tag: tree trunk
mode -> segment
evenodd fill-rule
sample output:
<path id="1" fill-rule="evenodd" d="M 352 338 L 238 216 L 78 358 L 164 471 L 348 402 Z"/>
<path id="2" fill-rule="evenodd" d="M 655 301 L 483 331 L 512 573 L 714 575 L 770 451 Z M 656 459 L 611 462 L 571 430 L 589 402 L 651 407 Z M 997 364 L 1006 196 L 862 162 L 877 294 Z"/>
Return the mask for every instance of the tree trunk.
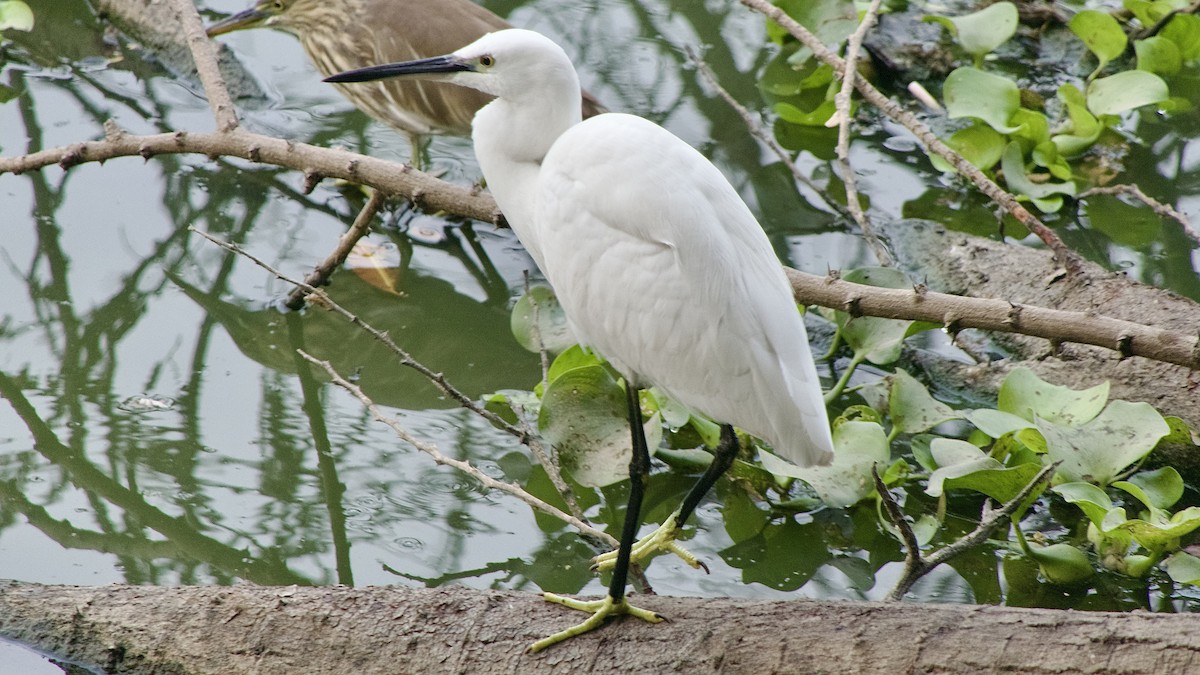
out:
<path id="1" fill-rule="evenodd" d="M 1001 671 L 1027 673 L 1200 673 L 1200 616 L 1172 614 L 1083 612 L 982 606 L 634 597 L 635 602 L 669 617 L 670 621 L 654 625 L 627 618 L 534 655 L 524 652 L 529 643 L 581 619 L 581 614 L 545 603 L 534 594 L 464 589 L 262 587 L 247 585 L 229 587 L 47 586 L 11 582 L 0 586 L 0 634 L 111 673 L 381 674 L 447 672 L 492 673 L 584 672 L 793 673 L 972 673 Z"/>

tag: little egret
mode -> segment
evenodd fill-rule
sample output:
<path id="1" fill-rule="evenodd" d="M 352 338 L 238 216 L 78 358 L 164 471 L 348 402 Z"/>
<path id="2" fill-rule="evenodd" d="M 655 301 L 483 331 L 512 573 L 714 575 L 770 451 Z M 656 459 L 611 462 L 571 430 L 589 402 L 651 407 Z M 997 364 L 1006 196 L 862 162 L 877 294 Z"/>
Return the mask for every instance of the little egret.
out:
<path id="1" fill-rule="evenodd" d="M 489 33 L 511 27 L 502 18 L 469 0 L 256 0 L 254 5 L 207 28 L 210 38 L 235 31 L 260 27 L 276 28 L 295 35 L 322 76 L 377 63 L 440 55 Z M 474 89 L 436 82 L 393 80 L 366 87 L 337 87 L 360 110 L 408 135 L 413 143 L 413 161 L 417 163 L 423 135 L 467 135 L 475 112 L 492 98 Z M 594 98 L 584 92 L 584 111 L 593 115 L 604 110 Z"/>
<path id="2" fill-rule="evenodd" d="M 533 652 L 601 625 L 610 615 L 626 613 L 654 622 L 662 617 L 630 605 L 625 595 L 629 562 L 670 546 L 677 531 L 736 456 L 739 447 L 733 424 L 768 441 L 775 453 L 803 467 L 832 460 L 830 428 L 804 325 L 781 267 L 764 232 L 732 186 L 704 156 L 663 128 L 636 116 L 609 112 L 581 122 L 579 81 L 570 60 L 557 44 L 536 32 L 512 29 L 490 34 L 448 55 L 360 69 L 328 78 L 337 82 L 359 82 L 399 76 L 415 76 L 472 87 L 497 98 L 475 114 L 472 136 L 479 165 L 500 208 L 553 287 L 577 339 L 600 354 L 624 377 L 633 448 L 629 504 L 618 551 L 600 557 L 598 565 L 614 569 L 607 598 L 590 603 L 546 594 L 548 600 L 594 613 L 587 621 L 531 645 Z M 636 543 L 641 504 L 650 465 L 637 390 L 653 384 L 691 409 L 721 423 L 721 439 L 710 466 L 676 511 L 657 531 Z"/>

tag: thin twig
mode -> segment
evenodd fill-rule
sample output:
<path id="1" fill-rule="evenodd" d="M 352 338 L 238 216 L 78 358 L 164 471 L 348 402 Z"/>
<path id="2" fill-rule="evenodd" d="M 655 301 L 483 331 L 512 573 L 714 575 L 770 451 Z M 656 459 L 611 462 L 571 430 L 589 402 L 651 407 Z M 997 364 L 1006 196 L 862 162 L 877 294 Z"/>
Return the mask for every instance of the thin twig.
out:
<path id="1" fill-rule="evenodd" d="M 1081 274 L 1084 260 L 1073 251 L 1049 228 L 1017 201 L 1016 197 L 1003 189 L 938 138 L 931 129 L 914 115 L 891 100 L 862 78 L 854 78 L 855 86 L 866 101 L 909 130 L 929 151 L 943 158 L 980 190 L 1040 238 L 1055 254 L 1057 261 L 1072 275 Z M 776 6 L 765 0 L 740 0 L 744 5 L 770 18 L 812 51 L 817 58 L 834 69 L 836 75 L 841 78 L 848 65 L 841 58 L 827 48 L 818 38 Z"/>
<path id="2" fill-rule="evenodd" d="M 845 191 L 847 207 L 854 220 L 858 224 L 867 243 L 881 266 L 894 266 L 894 260 L 878 235 L 869 217 L 863 210 L 858 198 L 857 179 L 850 161 L 850 127 L 852 120 L 851 96 L 858 78 L 856 65 L 863 40 L 876 21 L 881 0 L 872 0 L 859 25 L 848 41 L 845 62 L 851 65 L 843 70 L 842 86 L 835 96 L 835 114 L 831 121 L 836 121 L 838 128 L 837 155 Z"/>
<path id="3" fill-rule="evenodd" d="M 1187 236 L 1200 244 L 1200 234 L 1193 229 L 1187 216 L 1177 210 L 1170 205 L 1161 202 L 1144 193 L 1137 184 L 1119 184 L 1117 185 L 1090 188 L 1079 194 L 1077 198 L 1082 199 L 1096 194 L 1113 195 L 1128 195 L 1138 200 L 1150 208 L 1159 216 L 1172 219 L 1178 222 Z"/>
<path id="4" fill-rule="evenodd" d="M 192 0 L 172 0 L 184 29 L 186 40 L 196 66 L 199 77 L 215 117 L 217 132 L 230 132 L 239 126 L 236 110 L 222 76 L 213 44 L 207 36 L 203 23 Z"/>
<path id="5" fill-rule="evenodd" d="M 374 189 L 369 199 L 360 211 L 352 225 L 340 238 L 338 244 L 332 252 L 305 277 L 304 284 L 309 287 L 325 286 L 334 272 L 342 265 L 359 240 L 369 232 L 371 223 L 385 199 L 384 194 Z M 284 305 L 294 311 L 302 308 L 309 292 L 302 286 L 297 285 L 289 295 Z"/>
<path id="6" fill-rule="evenodd" d="M 765 131 L 754 114 L 736 100 L 727 90 L 722 87 L 709 66 L 691 46 L 685 46 L 684 50 L 687 57 L 704 79 L 731 108 L 738 114 L 751 135 L 770 150 L 790 172 L 796 181 L 806 186 L 822 199 L 827 207 L 844 218 L 851 218 L 846 208 L 826 194 L 825 190 L 800 170 L 793 161 L 789 152 L 783 148 L 773 136 Z"/>
<path id="7" fill-rule="evenodd" d="M 302 357 L 325 370 L 333 383 L 343 388 L 356 398 L 369 410 L 376 420 L 390 427 L 405 442 L 431 457 L 435 463 L 455 468 L 471 476 L 486 487 L 502 491 L 515 497 L 535 509 L 570 524 L 583 534 L 614 547 L 619 543 L 610 535 L 593 527 L 582 520 L 564 512 L 530 494 L 518 485 L 494 479 L 467 462 L 443 455 L 434 444 L 415 438 L 395 419 L 384 414 L 373 401 L 356 385 L 343 378 L 328 362 L 315 358 L 302 350 L 298 350 Z"/>
<path id="8" fill-rule="evenodd" d="M 189 229 L 215 244 L 234 253 L 245 257 L 283 281 L 302 288 L 310 295 L 317 294 L 322 307 L 328 308 L 367 332 L 398 356 L 400 364 L 415 370 L 427 378 L 440 390 L 463 407 L 480 416 L 525 444 L 540 443 L 539 438 L 510 424 L 499 416 L 484 408 L 449 383 L 442 373 L 435 373 L 394 342 L 387 334 L 369 325 L 360 318 L 339 305 L 321 290 L 288 276 L 239 246 L 219 239 L 193 227 Z"/>
<path id="9" fill-rule="evenodd" d="M 1013 513 L 1043 484 L 1049 482 L 1060 463 L 1056 462 L 1043 467 L 1021 491 L 998 509 L 992 509 L 985 503 L 980 522 L 974 530 L 948 545 L 927 556 L 921 555 L 919 542 L 899 506 L 873 466 L 872 475 L 876 489 L 893 524 L 900 533 L 906 550 L 905 567 L 900 579 L 886 597 L 885 601 L 898 601 L 909 591 L 916 581 L 950 559 L 986 541 L 998 527 L 1008 522 Z"/>

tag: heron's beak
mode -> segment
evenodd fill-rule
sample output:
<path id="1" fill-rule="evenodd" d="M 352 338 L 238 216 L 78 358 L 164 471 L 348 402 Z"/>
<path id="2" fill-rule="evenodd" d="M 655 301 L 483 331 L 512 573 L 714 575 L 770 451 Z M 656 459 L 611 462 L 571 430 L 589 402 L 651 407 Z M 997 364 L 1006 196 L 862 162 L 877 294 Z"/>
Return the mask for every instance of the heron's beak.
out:
<path id="1" fill-rule="evenodd" d="M 429 79 L 448 79 L 444 77 L 428 77 L 432 75 L 441 75 L 450 76 L 456 73 L 475 70 L 472 64 L 452 54 L 411 61 L 365 67 L 336 74 L 324 79 L 325 82 L 337 83 L 364 82 L 394 77 L 425 75 Z"/>
<path id="2" fill-rule="evenodd" d="M 255 27 L 269 19 L 271 15 L 256 8 L 250 8 L 233 15 L 207 28 L 206 32 L 209 38 L 239 30 Z"/>

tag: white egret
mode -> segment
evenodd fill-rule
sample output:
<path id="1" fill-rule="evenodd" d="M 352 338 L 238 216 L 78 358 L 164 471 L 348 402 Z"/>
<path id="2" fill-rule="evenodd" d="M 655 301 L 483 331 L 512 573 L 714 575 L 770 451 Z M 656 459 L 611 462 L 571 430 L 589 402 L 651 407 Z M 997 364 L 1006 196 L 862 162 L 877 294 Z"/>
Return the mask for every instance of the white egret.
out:
<path id="1" fill-rule="evenodd" d="M 479 165 L 502 212 L 554 288 L 576 337 L 604 357 L 625 379 L 633 448 L 629 504 L 607 598 L 590 603 L 546 594 L 548 600 L 594 613 L 587 621 L 531 645 L 533 651 L 596 627 L 612 614 L 629 613 L 654 622 L 662 617 L 630 605 L 624 596 L 630 560 L 667 546 L 706 493 L 731 464 L 739 448 L 732 424 L 768 441 L 775 453 L 803 467 L 832 460 L 830 427 L 804 326 L 785 276 L 764 232 L 732 186 L 704 156 L 663 128 L 636 116 L 608 112 L 581 122 L 580 84 L 569 58 L 554 41 L 531 31 L 512 29 L 491 33 L 449 55 L 350 71 L 328 78 L 336 82 L 359 82 L 399 76 L 415 76 L 467 86 L 497 97 L 474 116 L 472 136 Z M 650 458 L 643 433 L 638 388 L 652 386 L 721 424 L 721 439 L 712 463 L 672 517 L 652 535 L 635 544 Z"/>

